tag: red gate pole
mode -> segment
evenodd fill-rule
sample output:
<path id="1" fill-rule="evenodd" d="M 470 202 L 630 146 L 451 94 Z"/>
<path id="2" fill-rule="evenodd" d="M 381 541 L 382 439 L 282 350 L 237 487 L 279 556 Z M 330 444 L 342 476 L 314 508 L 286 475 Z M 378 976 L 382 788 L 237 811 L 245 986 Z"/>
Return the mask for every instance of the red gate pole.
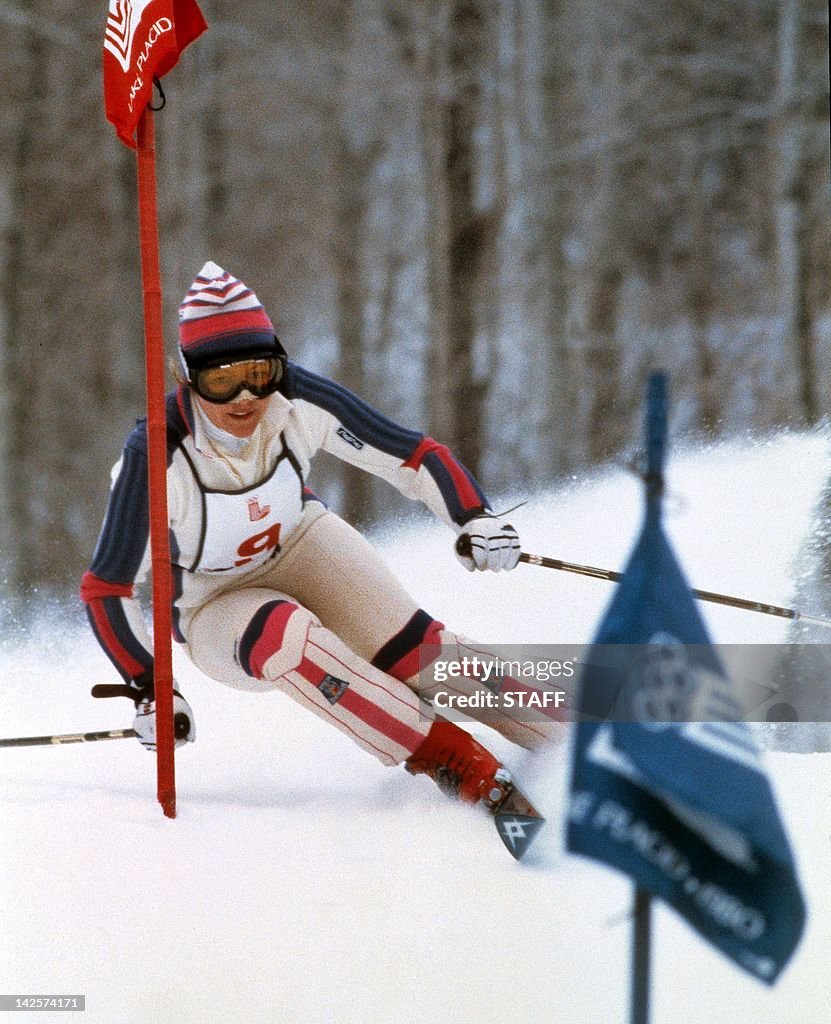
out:
<path id="1" fill-rule="evenodd" d="M 167 493 L 167 452 L 164 369 L 164 342 L 158 225 L 154 126 L 152 109 L 145 107 L 137 126 L 137 161 L 139 224 L 145 335 L 150 536 L 152 568 L 153 635 L 157 742 L 157 797 L 167 817 L 176 817 L 176 804 L 173 717 L 172 635 L 171 616 L 172 594 Z"/>

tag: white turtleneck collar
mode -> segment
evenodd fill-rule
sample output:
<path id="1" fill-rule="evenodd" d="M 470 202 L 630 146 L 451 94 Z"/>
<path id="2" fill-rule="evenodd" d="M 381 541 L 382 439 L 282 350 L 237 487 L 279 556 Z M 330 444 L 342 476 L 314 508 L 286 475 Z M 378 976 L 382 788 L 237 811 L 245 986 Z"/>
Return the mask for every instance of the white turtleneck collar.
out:
<path id="1" fill-rule="evenodd" d="M 238 437 L 223 430 L 212 422 L 202 408 L 200 402 L 194 402 L 200 426 L 207 440 L 214 448 L 237 457 L 241 456 L 261 428 L 259 423 L 252 435 L 245 437 Z"/>
<path id="2" fill-rule="evenodd" d="M 204 452 L 206 445 L 216 455 L 243 458 L 250 454 L 257 446 L 252 444 L 266 434 L 269 439 L 278 435 L 284 429 L 292 409 L 292 403 L 278 392 L 271 396 L 266 414 L 250 437 L 239 438 L 223 430 L 212 423 L 195 395 L 192 402 L 195 424 L 194 440 L 197 450 Z"/>

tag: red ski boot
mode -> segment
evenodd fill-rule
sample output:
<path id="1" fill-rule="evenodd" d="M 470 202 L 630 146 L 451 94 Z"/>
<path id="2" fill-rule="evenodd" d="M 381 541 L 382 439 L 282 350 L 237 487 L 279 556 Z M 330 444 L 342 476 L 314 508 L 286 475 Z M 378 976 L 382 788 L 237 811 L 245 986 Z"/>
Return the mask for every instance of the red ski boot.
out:
<path id="1" fill-rule="evenodd" d="M 481 801 L 492 812 L 499 808 L 513 789 L 510 772 L 499 763 L 496 758 L 467 732 L 449 721 L 437 717 L 422 743 L 404 764 L 411 774 L 424 773 L 434 780 L 443 791 L 466 802 L 475 804 Z"/>

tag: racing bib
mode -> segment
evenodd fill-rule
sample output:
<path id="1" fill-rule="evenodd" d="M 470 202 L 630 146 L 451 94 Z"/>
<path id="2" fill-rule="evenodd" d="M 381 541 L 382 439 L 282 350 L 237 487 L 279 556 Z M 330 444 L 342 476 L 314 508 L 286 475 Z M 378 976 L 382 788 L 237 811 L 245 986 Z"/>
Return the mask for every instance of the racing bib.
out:
<path id="1" fill-rule="evenodd" d="M 303 486 L 301 474 L 288 453 L 284 451 L 271 475 L 252 487 L 236 492 L 214 491 L 203 488 L 203 529 L 200 553 L 191 571 L 229 575 L 245 573 L 262 564 L 275 555 L 286 538 L 299 522 L 303 509 Z"/>

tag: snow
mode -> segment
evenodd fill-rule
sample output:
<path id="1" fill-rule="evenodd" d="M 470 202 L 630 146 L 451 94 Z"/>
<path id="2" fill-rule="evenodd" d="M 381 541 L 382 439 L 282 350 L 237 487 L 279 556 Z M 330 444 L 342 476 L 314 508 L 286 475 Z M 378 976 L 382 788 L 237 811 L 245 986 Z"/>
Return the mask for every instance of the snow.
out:
<path id="1" fill-rule="evenodd" d="M 175 672 L 196 713 L 198 736 L 177 758 L 178 816 L 165 820 L 156 802 L 154 760 L 133 740 L 3 751 L 0 798 L 0 993 L 85 994 L 88 1024 L 184 1021 L 244 1024 L 425 1024 L 551 1021 L 612 1024 L 628 1020 L 630 882 L 616 873 L 562 851 L 558 833 L 568 750 L 529 756 L 479 728 L 545 807 L 552 824 L 529 866 L 511 861 L 486 816 L 448 801 L 427 780 L 382 767 L 280 695 L 257 696 L 224 689 L 178 659 Z M 829 468 L 826 437 L 816 432 L 675 453 L 669 464 L 668 530 L 693 585 L 783 605 L 791 600 L 794 564 Z M 777 985 L 770 990 L 736 969 L 665 908 L 656 908 L 652 1020 L 677 1024 L 819 1024 L 829 1019 L 831 932 L 831 755 L 771 753 L 768 767 L 794 847 L 810 911 L 804 940 Z M 610 584 L 526 565 L 499 576 L 468 575 L 455 563 L 444 527 L 408 521 L 377 537 L 390 562 L 422 604 L 455 628 L 484 642 L 586 642 L 611 595 Z M 2 733 L 7 736 L 121 727 L 131 724 L 125 701 L 92 701 L 88 687 L 114 677 L 78 610 L 39 609 L 27 634 L 3 640 Z M 640 484 L 633 476 L 614 467 L 531 499 L 512 515 L 526 550 L 614 569 L 621 568 L 641 520 Z M 786 635 L 782 620 L 702 604 L 715 640 L 775 643 Z M 53 1020 L 55 1015 L 31 1011 L 26 1020 Z"/>

